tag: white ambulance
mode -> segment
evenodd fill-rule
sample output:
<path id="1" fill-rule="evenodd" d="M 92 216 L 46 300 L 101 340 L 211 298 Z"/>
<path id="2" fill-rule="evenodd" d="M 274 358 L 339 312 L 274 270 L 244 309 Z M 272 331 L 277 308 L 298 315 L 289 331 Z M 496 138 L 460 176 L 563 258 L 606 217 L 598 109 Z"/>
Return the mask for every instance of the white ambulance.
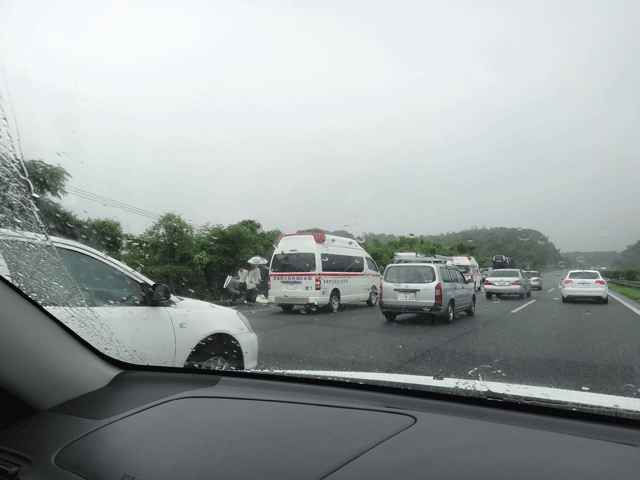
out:
<path id="1" fill-rule="evenodd" d="M 308 308 L 326 307 L 330 312 L 337 312 L 343 304 L 358 302 L 366 302 L 369 307 L 376 305 L 378 298 L 378 287 L 381 276 L 377 265 L 359 242 L 352 239 L 317 233 L 301 233 L 281 236 L 271 260 L 268 280 L 269 294 L 269 303 L 278 305 L 286 312 L 291 312 L 296 305 Z"/>
<path id="2" fill-rule="evenodd" d="M 473 278 L 474 289 L 480 291 L 482 286 L 482 279 L 479 265 L 474 257 L 466 255 L 451 256 L 454 265 L 461 271 L 465 279 Z"/>

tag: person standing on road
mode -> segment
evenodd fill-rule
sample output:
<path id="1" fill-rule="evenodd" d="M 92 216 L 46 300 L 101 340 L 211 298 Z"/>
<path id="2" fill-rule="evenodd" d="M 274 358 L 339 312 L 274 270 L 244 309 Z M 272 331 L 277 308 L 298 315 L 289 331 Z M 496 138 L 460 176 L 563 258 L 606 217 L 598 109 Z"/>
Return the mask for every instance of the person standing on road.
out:
<path id="1" fill-rule="evenodd" d="M 249 273 L 250 272 L 241 266 L 240 266 L 238 270 L 238 288 L 241 293 L 245 293 L 246 295 L 247 285 L 247 277 Z"/>
<path id="2" fill-rule="evenodd" d="M 257 286 L 259 285 L 261 278 L 258 265 L 253 264 L 247 276 L 246 285 L 246 297 L 248 305 L 254 305 L 257 297 Z"/>

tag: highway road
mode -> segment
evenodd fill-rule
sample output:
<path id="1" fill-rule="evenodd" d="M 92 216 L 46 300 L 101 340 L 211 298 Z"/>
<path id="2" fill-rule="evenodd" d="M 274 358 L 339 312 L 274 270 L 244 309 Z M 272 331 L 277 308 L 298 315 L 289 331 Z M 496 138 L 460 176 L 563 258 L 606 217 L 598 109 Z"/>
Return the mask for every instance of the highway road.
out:
<path id="1" fill-rule="evenodd" d="M 395 323 L 387 322 L 377 306 L 352 305 L 337 313 L 292 311 L 289 315 L 272 306 L 263 306 L 242 310 L 250 320 L 259 340 L 259 369 L 267 370 L 304 369 L 315 370 L 380 372 L 483 380 L 596 392 L 640 398 L 640 304 L 613 292 L 607 305 L 591 302 L 562 304 L 558 287 L 561 278 L 550 273 L 543 276 L 543 291 L 532 291 L 532 296 L 523 300 L 508 298 L 487 300 L 483 292 L 478 292 L 476 315 L 470 318 L 464 313 L 457 316 L 452 324 L 415 315 L 401 315 Z"/>

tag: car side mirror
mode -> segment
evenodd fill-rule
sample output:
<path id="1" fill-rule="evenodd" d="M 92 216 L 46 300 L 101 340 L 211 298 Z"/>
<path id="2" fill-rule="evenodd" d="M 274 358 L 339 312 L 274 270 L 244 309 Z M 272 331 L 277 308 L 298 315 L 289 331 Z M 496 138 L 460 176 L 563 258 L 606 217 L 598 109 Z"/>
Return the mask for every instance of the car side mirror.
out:
<path id="1" fill-rule="evenodd" d="M 151 305 L 157 305 L 170 300 L 171 296 L 170 290 L 168 286 L 164 284 L 154 284 L 152 288 L 152 300 Z"/>

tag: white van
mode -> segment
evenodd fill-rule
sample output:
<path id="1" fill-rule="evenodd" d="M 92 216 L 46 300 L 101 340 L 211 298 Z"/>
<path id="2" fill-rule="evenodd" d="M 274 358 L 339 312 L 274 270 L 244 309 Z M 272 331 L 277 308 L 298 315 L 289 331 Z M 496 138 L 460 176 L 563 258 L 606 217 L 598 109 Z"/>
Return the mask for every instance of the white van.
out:
<path id="1" fill-rule="evenodd" d="M 268 280 L 269 294 L 269 303 L 278 305 L 286 312 L 291 312 L 296 305 L 307 307 L 326 307 L 333 312 L 337 312 L 342 304 L 365 302 L 372 307 L 378 302 L 378 287 L 381 276 L 377 265 L 358 241 L 352 239 L 317 233 L 286 234 L 280 237 L 271 260 Z"/>
<path id="2" fill-rule="evenodd" d="M 474 257 L 466 255 L 459 255 L 457 256 L 452 256 L 453 264 L 462 272 L 465 279 L 474 279 L 473 285 L 475 290 L 481 290 L 482 284 L 482 278 L 479 265 Z"/>

